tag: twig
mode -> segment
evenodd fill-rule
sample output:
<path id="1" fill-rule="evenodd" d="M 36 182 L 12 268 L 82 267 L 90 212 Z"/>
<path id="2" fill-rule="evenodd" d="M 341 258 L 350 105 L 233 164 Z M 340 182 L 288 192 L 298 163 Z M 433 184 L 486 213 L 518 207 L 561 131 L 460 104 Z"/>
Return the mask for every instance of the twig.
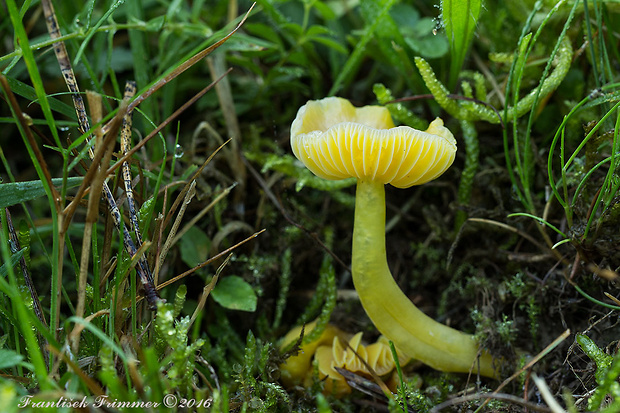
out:
<path id="1" fill-rule="evenodd" d="M 564 410 L 553 396 L 550 391 L 544 379 L 539 377 L 533 373 L 532 378 L 539 390 L 543 398 L 550 408 L 553 413 L 566 413 L 566 410 Z"/>
<path id="2" fill-rule="evenodd" d="M 349 342 L 346 342 L 347 349 L 353 352 L 358 360 L 360 362 L 364 365 L 371 376 L 375 383 L 381 390 L 383 394 L 387 398 L 394 400 L 394 396 L 393 394 L 385 383 L 379 376 L 376 372 L 368 363 L 364 358 L 360 356 L 358 352 L 351 346 Z M 345 369 L 338 369 L 341 370 L 347 370 Z"/>
<path id="3" fill-rule="evenodd" d="M 231 138 L 231 144 L 229 149 L 225 152 L 230 168 L 239 187 L 234 193 L 234 204 L 239 205 L 243 203 L 243 198 L 245 195 L 245 189 L 247 172 L 242 160 L 240 148 L 241 142 L 241 134 L 235 109 L 230 83 L 226 77 L 215 85 L 215 88 L 221 108 L 229 138 Z M 212 78 L 217 78 L 226 72 L 225 63 L 225 55 L 219 53 L 208 57 L 206 60 Z"/>
<path id="4" fill-rule="evenodd" d="M 178 231 L 175 237 L 172 242 L 172 245 L 176 244 L 185 233 L 190 229 L 219 202 L 229 194 L 236 184 L 234 184 L 224 189 L 206 206 L 199 212 L 193 216 L 193 217 L 182 229 Z"/>
<path id="5" fill-rule="evenodd" d="M 490 398 L 509 402 L 520 405 L 526 408 L 545 413 L 552 413 L 552 410 L 546 406 L 542 406 L 531 402 L 526 401 L 517 396 L 509 394 L 492 392 L 494 393 L 480 393 L 462 396 L 451 399 L 437 405 L 431 409 L 429 413 L 437 413 L 446 408 L 471 401 L 487 397 L 487 402 Z"/>
<path id="6" fill-rule="evenodd" d="M 228 264 L 232 256 L 232 253 L 228 255 L 228 256 L 217 269 L 215 274 L 211 280 L 204 288 L 201 296 L 189 322 L 189 327 L 193 324 L 198 315 L 203 309 L 206 303 L 206 301 L 209 295 L 214 288 L 224 267 Z"/>
<path id="7" fill-rule="evenodd" d="M 132 185 L 132 179 L 129 164 L 126 159 L 122 164 L 122 173 L 129 211 L 129 215 L 132 228 L 136 238 L 136 245 L 142 245 L 142 235 L 141 237 L 137 216 L 138 209 L 135 202 Z M 121 150 L 125 156 L 131 147 L 132 123 L 132 109 L 128 107 L 128 110 L 124 117 L 121 132 Z M 130 100 L 136 94 L 136 83 L 133 81 L 129 81 L 125 83 L 124 99 Z"/>
<path id="8" fill-rule="evenodd" d="M 162 224 L 162 228 L 168 227 L 167 226 L 186 193 L 190 188 L 191 182 L 197 179 L 204 169 L 211 161 L 214 157 L 230 140 L 225 142 L 216 149 L 213 152 L 205 161 L 195 172 L 189 179 L 181 192 L 177 197 L 175 201 L 168 212 L 166 218 Z"/>

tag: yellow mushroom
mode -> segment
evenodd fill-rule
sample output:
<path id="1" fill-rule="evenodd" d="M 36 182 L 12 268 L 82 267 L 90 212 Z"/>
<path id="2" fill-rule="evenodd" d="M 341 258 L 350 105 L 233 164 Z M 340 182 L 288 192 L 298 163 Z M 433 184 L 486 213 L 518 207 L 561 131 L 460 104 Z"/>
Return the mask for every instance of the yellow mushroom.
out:
<path id="1" fill-rule="evenodd" d="M 382 337 L 376 342 L 369 345 L 362 344 L 362 332 L 358 332 L 348 342 L 348 346 L 341 338 L 335 337 L 331 346 L 321 346 L 316 349 L 315 358 L 319 372 L 319 378 L 325 381 L 325 393 L 340 396 L 350 393 L 351 389 L 341 374 L 334 367 L 338 367 L 368 378 L 372 378 L 369 368 L 378 376 L 383 377 L 393 372 L 396 366 L 391 350 L 386 340 Z M 396 349 L 399 357 L 399 363 L 403 366 L 410 360 Z M 395 387 L 390 389 L 394 391 Z"/>
<path id="2" fill-rule="evenodd" d="M 425 183 L 438 177 L 453 163 L 457 149 L 454 137 L 439 118 L 435 119 L 426 131 L 419 131 L 405 126 L 395 127 L 386 108 L 377 106 L 355 107 L 345 99 L 333 97 L 309 102 L 300 109 L 291 127 L 291 147 L 296 157 L 317 176 L 329 179 L 358 178 L 357 185 L 352 254 L 352 273 L 354 284 L 366 313 L 380 332 L 395 343 L 405 354 L 439 370 L 451 372 L 479 371 L 483 376 L 498 377 L 491 356 L 485 351 L 479 352 L 479 344 L 474 337 L 437 322 L 420 311 L 399 288 L 392 276 L 387 263 L 385 241 L 385 194 L 384 185 L 389 183 L 398 188 L 404 188 Z"/>
<path id="3" fill-rule="evenodd" d="M 316 363 L 320 380 L 324 380 L 324 392 L 339 397 L 350 393 L 351 389 L 343 377 L 333 367 L 339 367 L 360 375 L 371 378 L 367 365 L 379 376 L 385 376 L 394 370 L 395 364 L 387 339 L 382 336 L 374 343 L 367 346 L 362 344 L 362 333 L 360 332 L 352 336 L 344 332 L 330 323 L 319 338 L 309 343 L 302 345 L 299 354 L 289 357 L 281 366 L 281 382 L 288 387 L 299 385 L 310 387 L 313 382 L 313 374 L 312 364 Z M 280 348 L 284 349 L 300 338 L 301 327 L 294 327 L 281 341 Z M 400 365 L 403 366 L 408 363 L 410 359 L 397 350 Z M 305 326 L 305 334 L 311 332 L 316 326 L 316 320 Z"/>
<path id="4" fill-rule="evenodd" d="M 312 360 L 318 347 L 322 345 L 331 345 L 334 339 L 340 337 L 347 340 L 348 335 L 333 325 L 328 324 L 319 338 L 311 342 L 302 345 L 298 354 L 290 357 L 280 366 L 281 375 L 280 379 L 285 386 L 289 387 L 302 384 L 311 371 Z M 300 338 L 302 327 L 300 326 L 292 329 L 281 341 L 280 348 L 285 349 L 292 343 Z M 305 325 L 304 332 L 305 335 L 309 334 L 316 326 L 316 320 Z"/>

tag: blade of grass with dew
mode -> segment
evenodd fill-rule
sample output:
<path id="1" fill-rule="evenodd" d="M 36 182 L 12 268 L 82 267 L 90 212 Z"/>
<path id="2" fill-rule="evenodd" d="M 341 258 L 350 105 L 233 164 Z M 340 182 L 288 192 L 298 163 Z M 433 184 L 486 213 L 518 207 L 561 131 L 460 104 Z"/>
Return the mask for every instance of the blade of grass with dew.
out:
<path id="1" fill-rule="evenodd" d="M 7 207 L 38 198 L 44 196 L 46 193 L 44 185 L 42 181 L 25 181 L 23 182 L 17 182 L 5 183 L 0 185 L 0 208 Z M 72 177 L 67 179 L 67 188 L 71 188 L 79 186 L 82 183 L 83 177 Z M 51 180 L 55 187 L 62 185 L 62 178 L 55 178 Z"/>

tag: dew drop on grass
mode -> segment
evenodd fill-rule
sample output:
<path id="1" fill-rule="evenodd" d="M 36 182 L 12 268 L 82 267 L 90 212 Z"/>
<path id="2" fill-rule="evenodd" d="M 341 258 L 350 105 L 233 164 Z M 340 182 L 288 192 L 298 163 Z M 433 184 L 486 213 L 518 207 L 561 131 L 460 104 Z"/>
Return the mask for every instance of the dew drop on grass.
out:
<path id="1" fill-rule="evenodd" d="M 183 147 L 179 144 L 177 144 L 175 148 L 174 156 L 178 159 L 184 156 L 184 151 Z"/>

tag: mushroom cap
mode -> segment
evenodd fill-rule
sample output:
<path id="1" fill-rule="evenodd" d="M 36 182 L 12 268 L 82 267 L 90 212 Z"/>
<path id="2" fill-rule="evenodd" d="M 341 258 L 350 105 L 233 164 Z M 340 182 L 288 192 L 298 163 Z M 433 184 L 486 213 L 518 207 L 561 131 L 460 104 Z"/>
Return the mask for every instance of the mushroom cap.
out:
<path id="1" fill-rule="evenodd" d="M 456 152 L 456 140 L 450 131 L 444 127 L 442 119 L 436 118 L 425 132 L 404 126 L 395 127 L 388 110 L 384 107 L 376 106 L 368 106 L 356 108 L 346 99 L 334 97 L 314 101 L 310 101 L 300 108 L 291 127 L 291 145 L 294 155 L 309 169 L 316 175 L 325 179 L 336 180 L 352 177 L 377 181 L 400 188 L 404 188 L 425 183 L 438 177 L 453 163 Z"/>

